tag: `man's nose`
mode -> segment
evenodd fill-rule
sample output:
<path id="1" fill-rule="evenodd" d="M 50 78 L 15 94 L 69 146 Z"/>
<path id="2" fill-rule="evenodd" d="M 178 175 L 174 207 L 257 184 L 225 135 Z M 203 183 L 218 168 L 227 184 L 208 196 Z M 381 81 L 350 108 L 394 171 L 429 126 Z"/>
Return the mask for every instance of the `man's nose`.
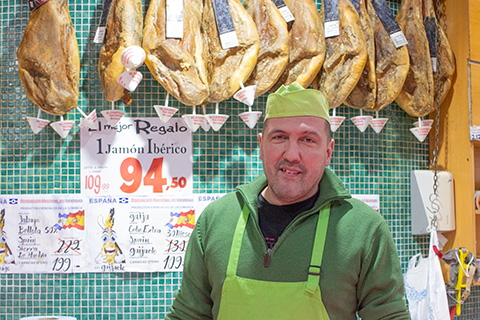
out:
<path id="1" fill-rule="evenodd" d="M 284 159 L 290 162 L 299 162 L 300 160 L 300 149 L 298 143 L 295 141 L 294 141 L 288 140 L 290 141 L 286 144 L 286 148 L 284 154 Z"/>

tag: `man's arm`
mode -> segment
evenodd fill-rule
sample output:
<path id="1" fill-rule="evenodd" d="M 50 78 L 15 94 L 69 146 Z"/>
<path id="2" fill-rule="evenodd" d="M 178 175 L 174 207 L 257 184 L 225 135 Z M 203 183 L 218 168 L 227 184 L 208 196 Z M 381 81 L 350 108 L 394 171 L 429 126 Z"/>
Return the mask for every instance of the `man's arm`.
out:
<path id="1" fill-rule="evenodd" d="M 371 240 L 362 268 L 357 289 L 358 299 L 359 302 L 358 311 L 359 316 L 364 319 L 402 319 L 409 320 L 410 316 L 403 300 L 404 294 L 404 290 L 403 277 L 396 249 L 386 222 L 380 224 Z"/>

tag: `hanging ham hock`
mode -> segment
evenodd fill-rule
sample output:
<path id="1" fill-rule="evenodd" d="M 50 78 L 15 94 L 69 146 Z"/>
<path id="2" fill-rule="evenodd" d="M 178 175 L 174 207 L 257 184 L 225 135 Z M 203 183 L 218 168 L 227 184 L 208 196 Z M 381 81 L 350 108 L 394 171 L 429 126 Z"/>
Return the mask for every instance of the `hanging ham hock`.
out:
<path id="1" fill-rule="evenodd" d="M 98 69 L 102 88 L 106 100 L 112 102 L 119 100 L 124 96 L 124 89 L 121 85 L 117 83 L 117 78 L 128 69 L 121 63 L 121 53 L 128 47 L 134 45 L 141 46 L 143 30 L 143 17 L 141 0 L 112 0 L 111 6 L 108 15 L 106 28 L 106 32 L 103 44 L 100 50 Z"/>
<path id="2" fill-rule="evenodd" d="M 423 23 L 422 10 L 422 4 L 421 0 L 403 0 L 397 15 L 396 19 L 402 30 L 408 42 L 408 52 L 410 59 L 410 67 L 403 87 L 396 100 L 399 106 L 408 114 L 413 117 L 422 117 L 432 112 L 435 109 L 433 101 L 434 91 L 433 74 L 428 41 Z"/>
<path id="3" fill-rule="evenodd" d="M 318 88 L 325 96 L 329 104 L 331 109 L 338 107 L 345 101 L 350 94 L 360 78 L 364 69 L 367 58 L 367 46 L 359 15 L 350 0 L 339 0 L 338 4 L 340 28 L 340 35 L 335 37 L 330 37 L 326 39 L 326 57 L 321 71 L 318 76 Z M 324 5 L 322 2 L 322 9 Z"/>
<path id="4" fill-rule="evenodd" d="M 200 104 L 208 97 L 208 87 L 202 35 L 201 34 L 201 21 L 203 6 L 202 0 L 189 0 L 183 2 L 183 38 L 179 39 L 166 37 L 166 23 L 165 0 L 152 0 L 146 15 L 143 42 L 142 46 L 146 53 L 146 64 L 151 73 L 164 89 L 182 103 L 186 105 L 193 106 Z"/>
<path id="5" fill-rule="evenodd" d="M 257 63 L 245 85 L 257 85 L 256 89 L 255 98 L 268 91 L 277 81 L 283 72 L 288 62 L 289 56 L 289 36 L 286 22 L 272 0 L 244 0 L 243 3 L 247 11 L 252 17 L 256 25 L 260 38 L 260 46 Z"/>
<path id="6" fill-rule="evenodd" d="M 80 68 L 78 44 L 68 9 L 68 4 L 66 0 L 50 0 L 31 12 L 22 41 L 17 51 L 20 78 L 28 98 L 44 112 L 55 115 L 62 115 L 77 107 L 79 91 L 79 80 Z"/>
<path id="7" fill-rule="evenodd" d="M 205 99 L 204 103 L 217 103 L 228 99 L 241 88 L 241 83 L 245 83 L 253 70 L 257 62 L 260 43 L 258 32 L 255 24 L 252 18 L 238 0 L 228 0 L 229 7 L 239 45 L 228 49 L 223 49 L 221 43 L 216 23 L 213 5 L 211 0 L 204 0 L 204 6 L 202 20 L 202 33 L 204 44 L 204 56 L 206 60 L 207 75 L 209 87 L 209 96 Z"/>

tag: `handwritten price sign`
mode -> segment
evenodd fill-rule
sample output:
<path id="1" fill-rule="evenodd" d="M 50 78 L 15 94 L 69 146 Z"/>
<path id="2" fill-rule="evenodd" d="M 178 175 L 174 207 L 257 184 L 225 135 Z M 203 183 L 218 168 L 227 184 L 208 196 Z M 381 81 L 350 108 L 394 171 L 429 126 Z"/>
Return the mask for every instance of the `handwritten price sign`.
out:
<path id="1" fill-rule="evenodd" d="M 103 118 L 99 118 L 96 129 L 81 128 L 81 161 L 82 193 L 86 195 L 108 195 L 131 194 L 140 195 L 186 193 L 192 193 L 192 144 L 191 133 L 181 119 L 171 119 L 167 124 L 163 123 L 157 118 L 122 118 L 113 128 Z"/>

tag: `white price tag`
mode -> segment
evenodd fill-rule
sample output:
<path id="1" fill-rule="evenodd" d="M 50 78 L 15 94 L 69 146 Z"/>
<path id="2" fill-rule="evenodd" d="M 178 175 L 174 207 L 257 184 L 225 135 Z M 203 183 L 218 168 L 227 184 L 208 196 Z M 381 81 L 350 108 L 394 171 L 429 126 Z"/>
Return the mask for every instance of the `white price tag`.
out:
<path id="1" fill-rule="evenodd" d="M 235 31 L 231 31 L 233 32 L 223 33 L 225 34 L 220 34 L 220 41 L 223 49 L 225 50 L 230 48 L 237 47 L 239 44 L 237 36 Z"/>
<path id="2" fill-rule="evenodd" d="M 325 38 L 339 36 L 339 21 L 337 20 L 333 20 L 335 21 L 331 21 L 325 22 L 324 27 L 325 25 Z"/>
<path id="3" fill-rule="evenodd" d="M 397 31 L 399 32 L 392 33 L 390 36 L 390 37 L 396 48 L 399 48 L 403 46 L 408 44 L 407 40 L 402 31 Z"/>
<path id="4" fill-rule="evenodd" d="M 293 15 L 287 6 L 282 6 L 284 7 L 278 8 L 278 9 L 280 13 L 284 19 L 287 23 L 291 21 L 294 21 L 294 17 Z"/>
<path id="5" fill-rule="evenodd" d="M 166 38 L 175 38 L 179 39 L 183 38 L 183 0 L 166 0 Z"/>
<path id="6" fill-rule="evenodd" d="M 106 31 L 106 27 L 98 27 L 96 31 L 96 33 L 94 39 L 94 43 L 103 43 Z"/>
<path id="7" fill-rule="evenodd" d="M 293 14 L 291 12 L 283 0 L 273 0 L 273 2 L 277 8 L 284 19 L 287 23 L 294 20 Z"/>
<path id="8" fill-rule="evenodd" d="M 433 72 L 437 72 L 437 57 L 432 57 L 431 60 L 432 64 L 432 68 Z"/>
<path id="9" fill-rule="evenodd" d="M 235 28 L 229 5 L 228 0 L 216 0 L 212 2 L 213 6 L 215 15 L 215 19 L 222 48 L 225 50 L 230 48 L 237 47 L 239 44 L 235 30 Z"/>

